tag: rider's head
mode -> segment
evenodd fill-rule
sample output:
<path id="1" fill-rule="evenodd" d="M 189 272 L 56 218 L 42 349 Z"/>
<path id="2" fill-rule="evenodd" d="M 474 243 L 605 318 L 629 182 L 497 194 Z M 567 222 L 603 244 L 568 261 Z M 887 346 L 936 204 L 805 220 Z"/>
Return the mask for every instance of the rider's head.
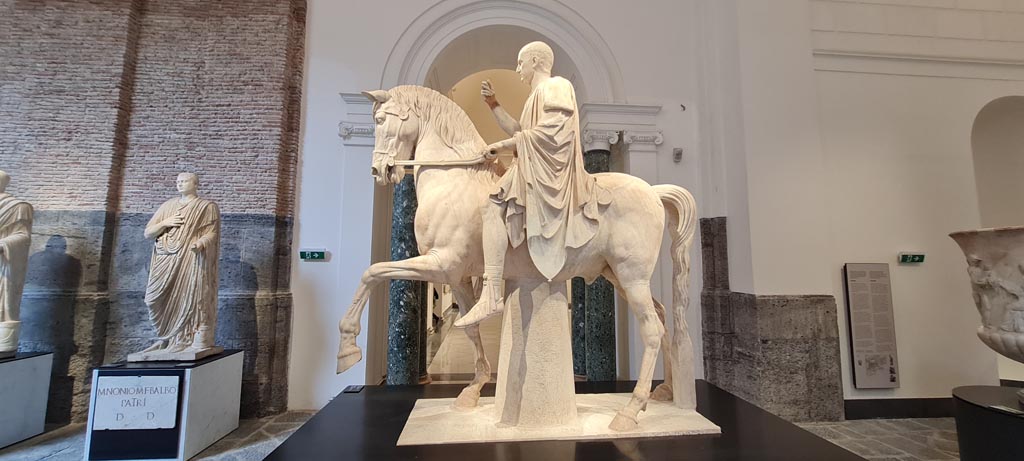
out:
<path id="1" fill-rule="evenodd" d="M 550 74 L 552 69 L 554 56 L 551 47 L 544 42 L 536 41 L 524 46 L 519 52 L 517 72 L 521 75 L 524 82 L 531 83 L 534 73 L 538 71 L 545 73 Z"/>

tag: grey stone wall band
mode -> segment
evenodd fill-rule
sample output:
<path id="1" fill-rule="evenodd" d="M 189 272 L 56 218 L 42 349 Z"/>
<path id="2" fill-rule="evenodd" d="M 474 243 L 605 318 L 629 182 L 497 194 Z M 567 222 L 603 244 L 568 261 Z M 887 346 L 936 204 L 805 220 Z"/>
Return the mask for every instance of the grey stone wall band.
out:
<path id="1" fill-rule="evenodd" d="M 790 421 L 836 421 L 844 418 L 844 403 L 841 383 L 837 307 L 834 297 L 825 295 L 757 295 L 730 291 L 728 283 L 728 262 L 726 244 L 726 217 L 701 218 L 702 259 L 704 263 L 704 287 L 701 297 L 705 375 L 708 381 Z"/>

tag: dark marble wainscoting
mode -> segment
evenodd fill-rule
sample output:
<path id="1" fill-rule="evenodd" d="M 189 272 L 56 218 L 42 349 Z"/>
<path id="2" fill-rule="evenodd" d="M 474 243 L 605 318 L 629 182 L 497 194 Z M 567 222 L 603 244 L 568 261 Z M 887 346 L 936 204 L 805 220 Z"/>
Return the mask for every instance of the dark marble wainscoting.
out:
<path id="1" fill-rule="evenodd" d="M 837 309 L 834 297 L 827 295 L 757 295 L 730 291 L 728 283 L 728 260 L 725 217 L 701 219 L 704 288 L 701 295 L 705 373 L 707 380 L 767 410 L 792 421 L 833 421 L 843 419 L 844 405 L 841 382 Z"/>
<path id="2" fill-rule="evenodd" d="M 48 423 L 82 422 L 87 418 L 91 371 L 97 365 L 123 360 L 127 354 L 148 346 L 152 340 L 152 329 L 143 299 L 153 244 L 142 237 L 142 230 L 152 215 L 145 213 L 110 213 L 102 211 L 38 210 L 35 216 L 32 251 L 22 308 L 23 329 L 20 350 L 55 352 L 55 360 L 47 416 Z M 245 367 L 243 373 L 242 417 L 253 417 L 282 412 L 286 407 L 288 346 L 292 303 L 289 282 L 291 220 L 267 215 L 243 214 L 222 214 L 217 343 L 227 348 L 245 350 Z"/>

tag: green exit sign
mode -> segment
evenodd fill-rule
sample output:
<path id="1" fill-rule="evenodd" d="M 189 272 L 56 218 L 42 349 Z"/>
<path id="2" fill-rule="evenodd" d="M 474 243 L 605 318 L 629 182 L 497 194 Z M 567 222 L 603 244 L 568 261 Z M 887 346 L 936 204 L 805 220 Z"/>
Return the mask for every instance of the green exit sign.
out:
<path id="1" fill-rule="evenodd" d="M 300 259 L 304 261 L 322 261 L 326 259 L 326 253 L 327 253 L 325 249 L 303 249 L 299 251 Z"/>
<path id="2" fill-rule="evenodd" d="M 904 264 L 912 264 L 923 263 L 925 259 L 925 255 L 921 253 L 917 253 L 901 252 L 898 256 L 899 263 Z"/>

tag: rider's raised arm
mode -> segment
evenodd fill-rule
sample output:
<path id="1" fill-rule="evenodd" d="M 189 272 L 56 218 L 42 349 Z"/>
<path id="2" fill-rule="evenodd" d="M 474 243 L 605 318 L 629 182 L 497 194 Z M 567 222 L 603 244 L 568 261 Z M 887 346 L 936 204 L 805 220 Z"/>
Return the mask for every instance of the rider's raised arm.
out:
<path id="1" fill-rule="evenodd" d="M 490 82 L 486 80 L 481 83 L 481 94 L 485 102 L 489 107 L 494 115 L 499 126 L 510 136 L 521 130 L 519 122 L 512 117 L 505 109 L 501 107 L 496 97 L 496 95 Z"/>

